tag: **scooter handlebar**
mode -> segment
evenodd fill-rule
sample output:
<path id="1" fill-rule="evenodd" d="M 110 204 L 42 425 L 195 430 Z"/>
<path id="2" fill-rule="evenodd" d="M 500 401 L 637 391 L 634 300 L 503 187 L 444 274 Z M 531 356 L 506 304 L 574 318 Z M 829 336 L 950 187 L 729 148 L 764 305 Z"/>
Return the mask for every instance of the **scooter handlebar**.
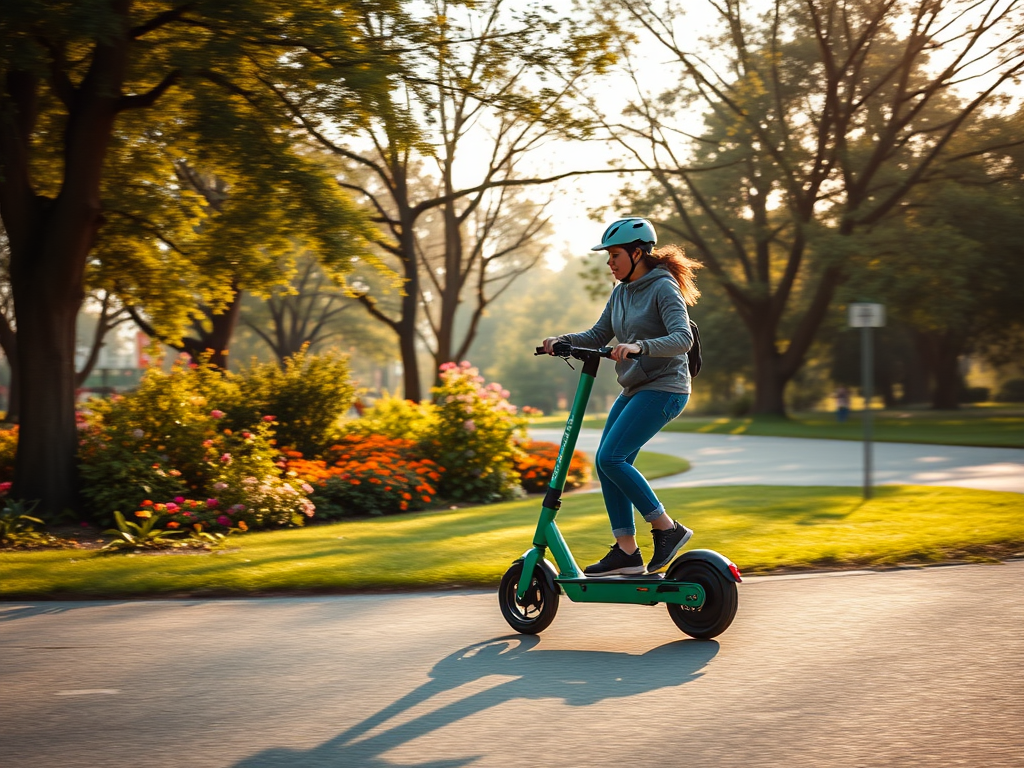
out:
<path id="1" fill-rule="evenodd" d="M 556 342 L 553 348 L 553 355 L 561 357 L 575 357 L 579 359 L 584 356 L 590 354 L 595 354 L 600 357 L 605 358 L 609 358 L 613 347 L 603 347 L 595 349 L 575 347 L 565 342 Z M 535 356 L 544 355 L 548 353 L 543 346 L 535 347 Z M 626 358 L 635 359 L 641 357 L 641 353 L 629 353 Z"/>

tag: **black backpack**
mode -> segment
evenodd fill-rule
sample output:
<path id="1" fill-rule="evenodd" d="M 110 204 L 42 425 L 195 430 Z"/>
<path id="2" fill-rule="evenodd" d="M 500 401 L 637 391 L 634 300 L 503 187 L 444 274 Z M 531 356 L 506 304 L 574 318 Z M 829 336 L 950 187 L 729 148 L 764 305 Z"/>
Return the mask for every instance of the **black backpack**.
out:
<path id="1" fill-rule="evenodd" d="M 690 349 L 687 353 L 688 362 L 688 366 L 691 377 L 695 377 L 700 373 L 702 362 L 700 340 L 698 326 L 691 319 L 690 326 L 693 339 L 693 343 Z"/>

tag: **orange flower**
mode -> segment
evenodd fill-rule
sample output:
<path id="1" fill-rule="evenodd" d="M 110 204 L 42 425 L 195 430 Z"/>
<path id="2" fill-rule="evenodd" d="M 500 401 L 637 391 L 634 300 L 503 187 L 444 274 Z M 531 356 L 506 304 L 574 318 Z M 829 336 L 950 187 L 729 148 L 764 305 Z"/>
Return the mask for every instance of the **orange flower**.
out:
<path id="1" fill-rule="evenodd" d="M 403 499 L 407 500 L 411 500 L 412 498 L 411 494 L 407 492 L 404 492 L 401 494 Z"/>
<path id="2" fill-rule="evenodd" d="M 153 502 L 150 500 L 144 500 L 141 505 L 141 506 L 146 507 L 153 506 Z"/>
<path id="3" fill-rule="evenodd" d="M 421 497 L 423 501 L 428 503 L 431 501 L 431 497 L 426 495 L 421 496 Z"/>
<path id="4" fill-rule="evenodd" d="M 399 506 L 402 511 L 406 511 L 408 508 L 408 503 L 405 501 L 401 501 L 403 502 L 400 502 Z"/>
<path id="5" fill-rule="evenodd" d="M 179 527 L 180 523 L 176 521 L 171 521 L 167 523 L 167 528 L 174 529 Z"/>
<path id="6" fill-rule="evenodd" d="M 246 522 L 243 520 L 239 520 L 237 524 L 237 526 L 240 530 L 244 532 L 248 530 L 248 526 Z"/>

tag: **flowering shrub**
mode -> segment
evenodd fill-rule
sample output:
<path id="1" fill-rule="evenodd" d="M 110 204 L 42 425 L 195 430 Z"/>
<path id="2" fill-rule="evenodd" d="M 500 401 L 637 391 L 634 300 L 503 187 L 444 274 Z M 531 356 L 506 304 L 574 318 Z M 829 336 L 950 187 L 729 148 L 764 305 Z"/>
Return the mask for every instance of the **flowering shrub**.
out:
<path id="1" fill-rule="evenodd" d="M 92 400 L 80 423 L 80 471 L 84 481 L 83 494 L 93 516 L 100 523 L 112 523 L 114 511 L 146 511 L 138 506 L 145 500 L 166 505 L 181 505 L 176 499 L 197 499 L 219 512 L 202 518 L 203 525 L 213 525 L 225 509 L 238 507 L 236 516 L 220 527 L 233 527 L 236 520 L 244 520 L 250 528 L 298 524 L 315 509 L 305 493 L 282 478 L 273 437 L 276 424 L 273 416 L 257 418 L 251 426 L 235 430 L 225 426 L 233 409 L 239 407 L 239 391 L 233 382 L 205 363 L 189 364 L 182 357 L 167 374 L 156 368 L 148 369 L 137 391 L 107 400 Z M 197 513 L 169 520 L 182 525 Z"/>
<path id="2" fill-rule="evenodd" d="M 240 400 L 228 417 L 228 426 L 237 430 L 255 423 L 265 414 L 274 415 L 276 423 L 276 437 L 279 445 L 290 447 L 307 455 L 319 455 L 325 447 L 331 444 L 339 418 L 347 412 L 355 396 L 355 390 L 351 382 L 346 358 L 335 354 L 309 355 L 305 348 L 286 360 L 283 368 L 275 363 L 253 363 L 239 374 Z"/>
<path id="3" fill-rule="evenodd" d="M 519 489 L 519 477 L 514 467 L 516 451 L 515 437 L 525 429 L 525 421 L 507 400 L 508 392 L 495 382 L 484 387 L 482 377 L 467 361 L 457 365 L 451 362 L 441 366 L 441 385 L 432 389 L 438 421 L 423 446 L 427 455 L 446 469 L 441 481 L 440 494 L 447 499 L 480 502 L 490 502 L 513 497 Z"/>
<path id="4" fill-rule="evenodd" d="M 15 424 L 12 428 L 0 429 L 0 481 L 7 482 L 13 480 L 15 456 L 18 442 L 19 427 Z"/>
<path id="5" fill-rule="evenodd" d="M 417 457 L 416 444 L 410 440 L 373 435 L 348 435 L 329 449 L 326 460 L 306 460 L 297 452 L 290 453 L 287 463 L 288 475 L 313 488 L 312 498 L 317 507 L 319 518 L 332 519 L 366 514 L 377 515 L 420 510 L 433 501 L 437 493 L 437 484 L 443 470 L 430 460 Z"/>
<path id="6" fill-rule="evenodd" d="M 519 445 L 521 451 L 516 460 L 515 467 L 520 476 L 523 489 L 528 493 L 536 493 L 543 492 L 547 489 L 559 451 L 559 445 L 552 442 L 524 440 Z M 573 454 L 567 471 L 564 490 L 570 490 L 581 487 L 591 480 L 591 467 L 585 455 L 577 450 Z"/>
<path id="7" fill-rule="evenodd" d="M 366 409 L 360 418 L 348 424 L 346 430 L 348 434 L 363 435 L 379 435 L 391 438 L 401 438 L 419 442 L 429 438 L 437 423 L 436 409 L 432 403 L 426 402 L 417 404 L 413 401 L 389 396 L 385 396 Z"/>

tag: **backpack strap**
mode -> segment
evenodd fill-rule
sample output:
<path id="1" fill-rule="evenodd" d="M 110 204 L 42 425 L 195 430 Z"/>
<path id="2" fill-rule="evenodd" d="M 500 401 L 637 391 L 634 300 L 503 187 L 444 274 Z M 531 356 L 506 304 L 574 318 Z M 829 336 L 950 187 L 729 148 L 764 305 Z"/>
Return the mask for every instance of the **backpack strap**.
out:
<path id="1" fill-rule="evenodd" d="M 687 353 L 689 373 L 691 377 L 696 377 L 700 372 L 702 363 L 700 339 L 698 325 L 691 320 L 690 325 L 691 332 L 693 339 L 693 343 L 690 349 Z"/>

